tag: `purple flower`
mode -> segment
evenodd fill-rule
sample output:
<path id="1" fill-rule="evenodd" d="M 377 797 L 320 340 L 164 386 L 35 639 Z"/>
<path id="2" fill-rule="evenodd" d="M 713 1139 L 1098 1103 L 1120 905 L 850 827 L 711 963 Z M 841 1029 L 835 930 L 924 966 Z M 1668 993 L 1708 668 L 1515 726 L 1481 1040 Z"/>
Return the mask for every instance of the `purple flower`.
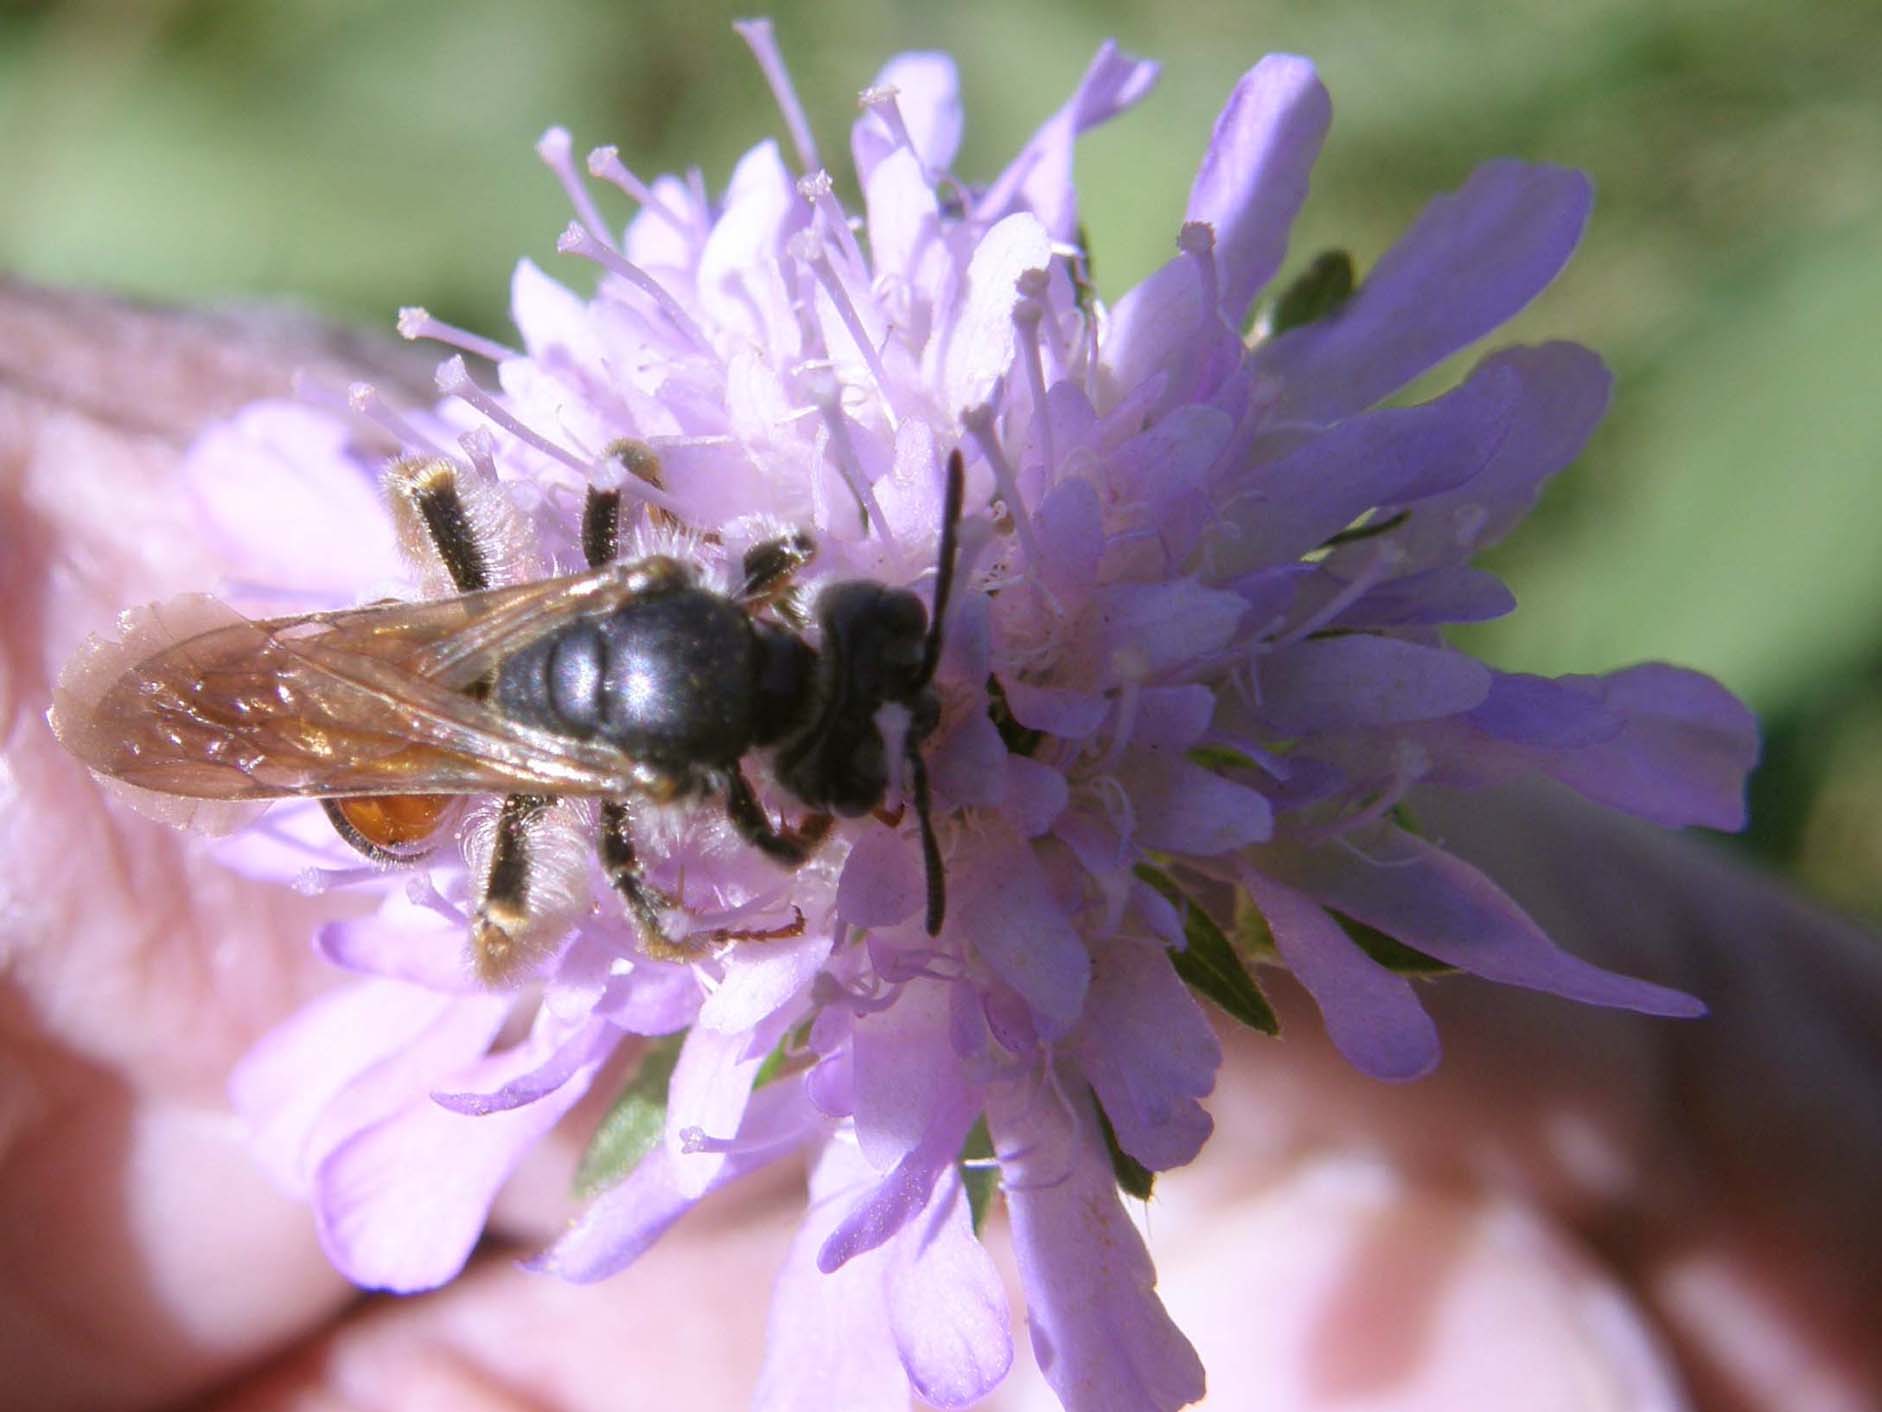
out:
<path id="1" fill-rule="evenodd" d="M 893 59 L 867 91 L 849 145 L 864 203 L 859 221 L 839 203 L 765 24 L 740 26 L 781 102 L 794 148 L 753 147 L 716 200 L 697 175 L 642 181 L 603 147 L 586 170 L 638 203 L 624 233 L 601 214 L 560 130 L 540 145 L 578 212 L 560 247 L 599 269 L 592 299 L 522 262 L 514 278 L 515 351 L 405 311 L 402 331 L 452 344 L 437 406 L 396 411 L 368 387 L 345 409 L 259 406 L 197 446 L 189 478 L 230 555 L 239 606 L 439 594 L 443 571 L 365 514 L 388 432 L 407 451 L 453 459 L 500 584 L 578 567 L 582 496 L 602 484 L 640 502 L 627 552 L 680 551 L 723 584 L 746 548 L 786 526 L 818 540 L 804 590 L 854 576 L 919 587 L 934 568 L 946 458 L 965 452 L 968 513 L 928 755 L 950 901 L 942 933 L 924 932 L 922 854 L 913 818 L 849 821 L 795 874 L 758 860 L 709 805 L 640 812 L 640 848 L 684 927 L 803 928 L 799 936 L 707 948 L 692 966 L 648 957 L 592 859 L 588 806 L 562 800 L 533 825 L 551 908 L 528 985 L 490 990 L 463 960 L 494 827 L 487 810 L 464 823 L 464 853 L 389 872 L 344 851 L 315 804 L 285 805 L 218 845 L 233 868 L 366 899 L 316 938 L 333 963 L 361 975 L 268 1036 L 235 1075 L 234 1097 L 280 1181 L 307 1194 L 333 1262 L 361 1285 L 417 1291 L 459 1271 L 506 1176 L 632 1036 L 651 1048 L 590 1156 L 598 1196 L 535 1266 L 578 1282 L 617 1273 L 708 1193 L 787 1153 L 811 1153 L 810 1210 L 779 1281 L 761 1406 L 970 1405 L 1012 1362 L 1006 1294 L 975 1234 L 975 1193 L 995 1176 L 1011 1216 L 1035 1357 L 1068 1409 L 1176 1408 L 1202 1395 L 1203 1368 L 1156 1298 L 1154 1270 L 1118 1192 L 1197 1155 L 1221 1052 L 1199 996 L 1253 1025 L 1272 1024 L 1251 964 L 1284 964 L 1313 995 L 1340 1050 L 1379 1078 L 1413 1079 L 1437 1062 L 1437 1036 L 1406 973 L 1445 966 L 1598 1004 L 1689 1017 L 1697 1002 L 1564 954 L 1489 880 L 1416 831 L 1411 792 L 1545 773 L 1593 799 L 1667 825 L 1738 826 L 1756 738 L 1748 712 L 1712 681 L 1662 664 L 1560 681 L 1499 673 L 1445 645 L 1443 627 L 1509 612 L 1509 592 L 1470 560 L 1511 528 L 1603 415 L 1609 378 L 1594 355 L 1566 343 L 1496 351 L 1434 401 L 1381 408 L 1381 400 L 1510 318 L 1555 277 L 1581 234 L 1591 192 L 1576 172 L 1496 161 L 1437 202 L 1353 290 L 1336 259 L 1268 301 L 1331 111 L 1307 61 L 1270 56 L 1243 77 L 1219 118 L 1166 265 L 1107 309 L 1085 284 L 1072 165 L 1077 136 L 1140 99 L 1156 69 L 1109 46 L 1008 168 L 982 187 L 951 175 L 962 119 L 952 61 L 932 53 Z"/>

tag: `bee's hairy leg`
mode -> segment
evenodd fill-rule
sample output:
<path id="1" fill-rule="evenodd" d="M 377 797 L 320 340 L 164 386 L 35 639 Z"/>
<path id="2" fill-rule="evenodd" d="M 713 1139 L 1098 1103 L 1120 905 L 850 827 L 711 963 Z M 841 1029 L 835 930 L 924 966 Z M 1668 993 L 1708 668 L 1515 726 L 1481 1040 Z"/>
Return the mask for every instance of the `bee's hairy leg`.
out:
<path id="1" fill-rule="evenodd" d="M 581 542 L 586 562 L 590 568 L 600 568 L 612 562 L 618 553 L 622 494 L 619 490 L 603 490 L 591 485 L 587 490 L 581 525 Z"/>
<path id="2" fill-rule="evenodd" d="M 530 890 L 532 866 L 530 846 L 530 829 L 554 801 L 549 795 L 513 794 L 504 797 L 498 814 L 478 905 L 472 919 L 473 948 L 479 972 L 489 980 L 505 976 L 526 958 L 518 953 L 528 942 L 532 922 Z"/>
<path id="3" fill-rule="evenodd" d="M 460 593 L 476 592 L 491 587 L 490 554 L 477 535 L 460 488 L 455 467 L 448 460 L 411 458 L 397 462 L 387 471 L 387 482 L 393 494 L 406 505 Z"/>
<path id="4" fill-rule="evenodd" d="M 794 627 L 807 626 L 802 614 L 789 597 L 795 574 L 814 558 L 816 551 L 815 541 L 807 534 L 800 531 L 756 544 L 747 550 L 742 559 L 742 583 L 734 597 L 752 612 L 769 606 Z"/>
<path id="5" fill-rule="evenodd" d="M 728 817 L 744 839 L 771 858 L 788 866 L 801 863 L 821 844 L 833 825 L 834 818 L 826 813 L 810 813 L 795 827 L 779 827 L 773 823 L 743 772 L 735 769 L 728 773 L 725 789 Z"/>

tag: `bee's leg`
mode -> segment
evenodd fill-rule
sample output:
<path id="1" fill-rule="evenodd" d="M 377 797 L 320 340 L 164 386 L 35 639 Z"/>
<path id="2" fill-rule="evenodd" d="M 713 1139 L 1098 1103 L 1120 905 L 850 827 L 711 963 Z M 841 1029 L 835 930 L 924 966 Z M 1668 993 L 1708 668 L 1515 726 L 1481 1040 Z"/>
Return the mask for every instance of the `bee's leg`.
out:
<path id="1" fill-rule="evenodd" d="M 512 794 L 505 797 L 498 815 L 478 905 L 471 923 L 474 962 L 479 975 L 489 983 L 501 984 L 516 978 L 538 956 L 539 928 L 530 906 L 531 863 L 530 834 L 533 826 L 554 801 L 547 795 Z"/>
<path id="2" fill-rule="evenodd" d="M 815 541 L 801 531 L 756 544 L 746 551 L 742 564 L 743 580 L 735 598 L 753 612 L 769 606 L 794 627 L 806 626 L 802 613 L 788 597 L 796 573 L 813 558 L 816 552 Z"/>
<path id="3" fill-rule="evenodd" d="M 624 900 L 644 954 L 654 960 L 682 963 L 696 961 L 714 946 L 736 941 L 785 939 L 802 935 L 806 921 L 800 909 L 792 907 L 793 921 L 778 927 L 765 929 L 716 928 L 675 940 L 666 933 L 661 911 L 671 900 L 644 880 L 631 834 L 629 810 L 623 802 L 607 801 L 602 804 L 600 858 L 608 880 Z"/>
<path id="4" fill-rule="evenodd" d="M 478 538 L 458 484 L 456 470 L 448 460 L 412 458 L 394 463 L 387 473 L 387 482 L 400 508 L 408 510 L 461 594 L 487 589 L 491 584 L 488 552 Z"/>
<path id="5" fill-rule="evenodd" d="M 590 568 L 599 568 L 612 562 L 618 553 L 619 529 L 622 496 L 620 490 L 601 490 L 591 485 L 588 489 L 582 518 L 581 539 L 585 559 Z"/>
<path id="6" fill-rule="evenodd" d="M 742 772 L 734 768 L 726 777 L 727 816 L 747 841 L 773 859 L 788 866 L 800 863 L 814 851 L 828 834 L 835 820 L 827 813 L 810 813 L 796 828 L 775 826 Z"/>

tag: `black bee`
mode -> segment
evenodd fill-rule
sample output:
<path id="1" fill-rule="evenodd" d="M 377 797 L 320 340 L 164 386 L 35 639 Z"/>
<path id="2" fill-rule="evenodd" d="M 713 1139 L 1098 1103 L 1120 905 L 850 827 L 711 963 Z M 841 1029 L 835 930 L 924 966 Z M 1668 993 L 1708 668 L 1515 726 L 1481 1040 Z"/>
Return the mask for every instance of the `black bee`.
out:
<path id="1" fill-rule="evenodd" d="M 939 722 L 933 681 L 957 553 L 964 475 L 959 450 L 950 455 L 932 610 L 911 592 L 868 580 L 834 583 L 815 600 L 816 647 L 785 595 L 816 547 L 803 533 L 759 544 L 744 555 L 742 585 L 730 595 L 704 588 L 693 565 L 664 555 L 616 563 L 621 492 L 590 489 L 582 526 L 587 572 L 497 589 L 450 461 L 402 461 L 388 474 L 393 495 L 418 522 L 458 590 L 458 596 L 251 622 L 206 598 L 149 609 L 123 644 L 94 642 L 62 674 L 52 721 L 62 743 L 95 771 L 143 791 L 205 802 L 321 798 L 340 834 L 381 863 L 419 858 L 463 795 L 503 794 L 472 930 L 477 972 L 495 984 L 516 978 L 541 954 L 531 932 L 531 825 L 561 797 L 600 799 L 599 858 L 652 955 L 681 960 L 698 952 L 664 936 L 661 897 L 644 881 L 629 827 L 631 802 L 722 795 L 730 821 L 753 846 L 785 866 L 801 863 L 841 818 L 881 810 L 891 774 L 877 712 L 891 703 L 908 711 L 904 750 L 927 874 L 926 929 L 937 933 L 944 915 L 944 880 L 921 746 Z M 775 779 L 810 812 L 794 826 L 774 825 L 742 770 L 742 758 L 756 749 L 770 752 Z M 796 925 L 767 932 L 714 931 L 709 940 L 788 935 L 803 929 Z"/>

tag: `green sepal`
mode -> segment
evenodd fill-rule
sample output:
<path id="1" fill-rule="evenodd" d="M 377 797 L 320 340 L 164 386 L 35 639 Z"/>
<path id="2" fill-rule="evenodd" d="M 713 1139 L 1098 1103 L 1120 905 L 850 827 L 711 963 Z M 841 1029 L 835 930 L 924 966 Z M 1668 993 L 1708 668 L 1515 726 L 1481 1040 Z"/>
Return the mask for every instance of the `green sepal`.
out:
<path id="1" fill-rule="evenodd" d="M 968 1201 L 972 1228 L 977 1237 L 980 1233 L 998 1187 L 999 1172 L 989 1162 L 995 1156 L 989 1130 L 983 1115 L 976 1119 L 963 1144 L 957 1160 L 961 1179 Z"/>
<path id="2" fill-rule="evenodd" d="M 1279 1033 L 1279 1021 L 1235 947 L 1206 911 L 1181 891 L 1169 876 L 1145 863 L 1135 868 L 1135 875 L 1162 894 L 1181 913 L 1186 943 L 1184 950 L 1168 952 L 1173 966 L 1186 984 L 1242 1023 L 1271 1036 Z"/>
<path id="3" fill-rule="evenodd" d="M 1117 1185 L 1127 1195 L 1142 1201 L 1148 1201 L 1152 1194 L 1155 1176 L 1153 1172 L 1121 1148 L 1110 1120 L 1101 1103 L 1095 1104 L 1103 1137 Z"/>
<path id="4" fill-rule="evenodd" d="M 596 1129 L 579 1162 L 574 1179 L 574 1192 L 580 1199 L 591 1199 L 620 1181 L 663 1139 L 666 1121 L 668 1085 L 680 1051 L 683 1034 L 651 1041 L 638 1067 Z"/>
<path id="5" fill-rule="evenodd" d="M 1349 253 L 1338 248 L 1320 253 L 1287 287 L 1275 302 L 1267 320 L 1270 336 L 1278 335 L 1298 327 L 1323 320 L 1337 314 L 1353 294 L 1356 282 L 1353 263 Z"/>
<path id="6" fill-rule="evenodd" d="M 1215 745 L 1195 746 L 1185 752 L 1186 758 L 1192 763 L 1204 769 L 1219 773 L 1228 770 L 1258 768 L 1257 763 L 1245 754 L 1230 747 Z"/>
<path id="7" fill-rule="evenodd" d="M 1395 973 L 1416 977 L 1429 977 L 1454 973 L 1458 968 L 1419 951 L 1385 933 L 1337 912 L 1330 912 L 1332 916 L 1354 942 L 1376 963 Z"/>

